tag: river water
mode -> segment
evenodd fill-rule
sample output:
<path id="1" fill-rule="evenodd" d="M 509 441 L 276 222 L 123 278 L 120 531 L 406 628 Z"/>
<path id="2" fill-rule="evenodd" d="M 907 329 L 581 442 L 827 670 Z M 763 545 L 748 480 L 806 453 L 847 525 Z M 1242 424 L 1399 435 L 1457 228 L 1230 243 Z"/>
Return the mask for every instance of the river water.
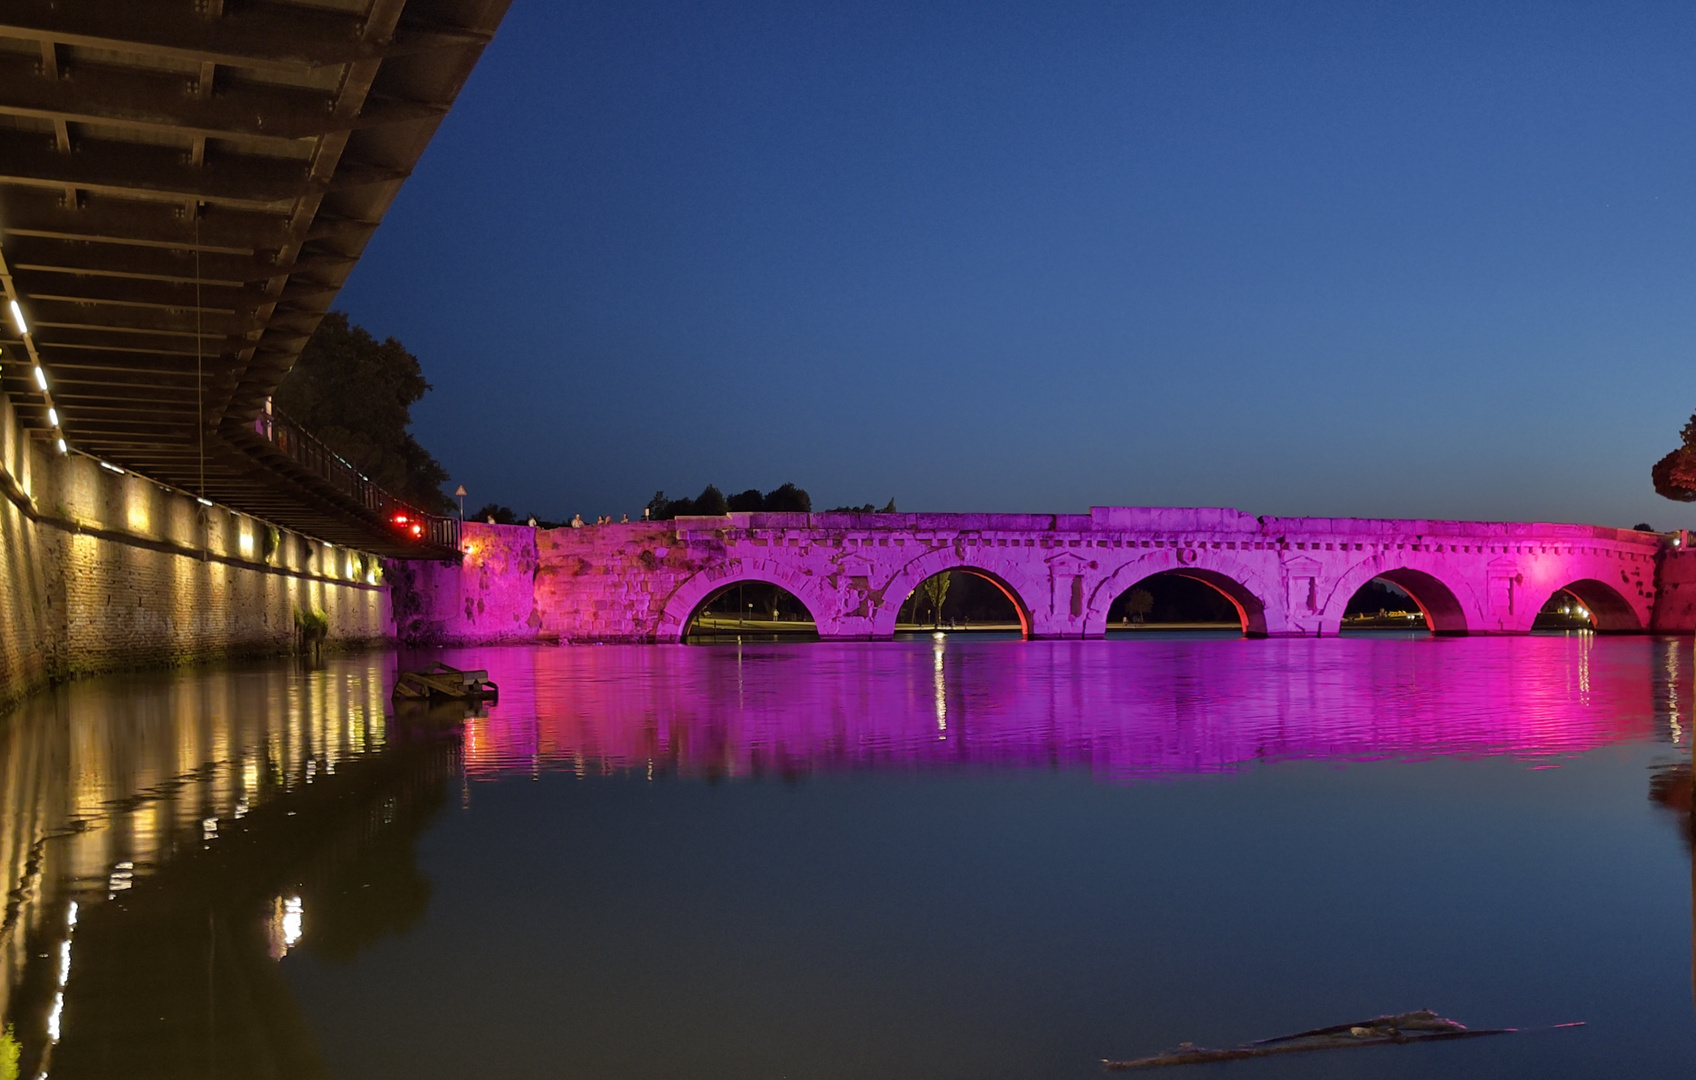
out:
<path id="1" fill-rule="evenodd" d="M 1519 1035 L 1193 1067 L 1171 1077 L 1687 1077 L 1696 1061 L 1690 839 L 1691 641 L 1582 635 L 1518 638 L 1159 639 L 1039 643 L 928 636 L 902 643 L 529 648 L 346 657 L 310 672 L 286 663 L 99 678 L 41 694 L 0 721 L 0 866 L 8 896 L 0 942 L 0 1077 L 14 1051 L 23 1077 L 1084 1077 L 1101 1075 L 1100 1059 L 1144 1056 L 1186 1041 L 1215 1046 L 1421 1007 Z M 502 697 L 485 715 L 396 716 L 387 695 L 397 663 L 439 658 L 492 671 Z"/>

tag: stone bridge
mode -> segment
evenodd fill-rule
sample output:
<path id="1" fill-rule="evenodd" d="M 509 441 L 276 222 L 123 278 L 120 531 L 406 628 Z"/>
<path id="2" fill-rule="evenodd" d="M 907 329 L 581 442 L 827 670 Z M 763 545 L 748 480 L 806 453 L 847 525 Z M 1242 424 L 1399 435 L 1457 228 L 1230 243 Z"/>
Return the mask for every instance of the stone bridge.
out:
<path id="1" fill-rule="evenodd" d="M 1208 584 L 1231 600 L 1250 636 L 1312 636 L 1337 634 L 1350 597 L 1374 577 L 1388 579 L 1412 596 L 1438 634 L 1523 634 L 1550 596 L 1564 588 L 1585 603 L 1601 631 L 1690 630 L 1696 583 L 1676 585 L 1656 606 L 1666 563 L 1682 563 L 1681 538 L 1605 527 L 1536 523 L 1256 517 L 1230 509 L 1099 507 L 1084 515 L 900 514 L 746 514 L 546 530 L 514 526 L 465 525 L 462 563 L 391 563 L 397 635 L 406 640 L 468 643 L 531 640 L 677 643 L 700 607 L 722 589 L 744 581 L 782 586 L 806 606 L 826 639 L 888 639 L 902 604 L 924 579 L 943 570 L 977 574 L 998 586 L 1013 601 L 1028 637 L 1082 638 L 1103 636 L 1114 600 L 1152 574 L 1176 574 Z"/>

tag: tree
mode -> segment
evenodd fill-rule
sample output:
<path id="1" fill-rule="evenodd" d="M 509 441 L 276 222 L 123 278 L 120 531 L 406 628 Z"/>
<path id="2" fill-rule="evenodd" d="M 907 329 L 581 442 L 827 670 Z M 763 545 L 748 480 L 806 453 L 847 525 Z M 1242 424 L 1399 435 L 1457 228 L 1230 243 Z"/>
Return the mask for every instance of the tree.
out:
<path id="1" fill-rule="evenodd" d="M 469 516 L 468 520 L 479 522 L 491 522 L 495 524 L 510 525 L 516 522 L 515 512 L 511 508 L 495 503 L 489 503 L 481 507 Z"/>
<path id="2" fill-rule="evenodd" d="M 724 496 L 716 486 L 709 484 L 693 502 L 692 508 L 689 512 L 698 516 L 721 516 L 729 513 L 730 509 Z"/>
<path id="3" fill-rule="evenodd" d="M 951 583 L 951 572 L 943 571 L 925 580 L 921 587 L 932 608 L 934 628 L 940 629 L 941 622 L 940 613 Z"/>
<path id="4" fill-rule="evenodd" d="M 729 496 L 726 501 L 730 512 L 759 512 L 766 508 L 764 498 L 758 489 L 750 489 L 739 494 Z"/>
<path id="5" fill-rule="evenodd" d="M 762 509 L 768 512 L 811 513 L 812 506 L 809 494 L 803 489 L 799 489 L 792 483 L 787 482 L 765 495 Z"/>
<path id="6" fill-rule="evenodd" d="M 1146 589 L 1138 588 L 1132 590 L 1127 598 L 1125 611 L 1137 622 L 1141 623 L 1152 610 L 1154 605 L 1153 595 Z"/>
<path id="7" fill-rule="evenodd" d="M 890 514 L 897 513 L 893 497 L 881 510 L 873 503 L 868 503 L 856 506 L 841 506 L 828 509 L 825 513 L 846 513 L 869 514 L 877 513 Z"/>
<path id="8" fill-rule="evenodd" d="M 1657 493 L 1669 499 L 1686 502 L 1696 501 L 1696 414 L 1681 430 L 1681 445 L 1666 455 L 1652 467 L 1652 482 Z"/>
<path id="9" fill-rule="evenodd" d="M 758 489 L 749 489 L 726 498 L 716 486 L 710 485 L 695 499 L 670 500 L 662 490 L 657 492 L 647 505 L 650 520 L 666 520 L 681 516 L 716 516 L 734 512 L 788 512 L 811 513 L 811 502 L 808 493 L 791 483 L 787 483 L 763 495 Z"/>
<path id="10" fill-rule="evenodd" d="M 393 336 L 379 342 L 341 311 L 327 313 L 272 398 L 277 409 L 323 442 L 380 487 L 430 513 L 450 513 L 455 505 L 440 489 L 449 476 L 443 466 L 418 443 L 410 431 L 410 408 L 431 389 L 416 358 Z"/>

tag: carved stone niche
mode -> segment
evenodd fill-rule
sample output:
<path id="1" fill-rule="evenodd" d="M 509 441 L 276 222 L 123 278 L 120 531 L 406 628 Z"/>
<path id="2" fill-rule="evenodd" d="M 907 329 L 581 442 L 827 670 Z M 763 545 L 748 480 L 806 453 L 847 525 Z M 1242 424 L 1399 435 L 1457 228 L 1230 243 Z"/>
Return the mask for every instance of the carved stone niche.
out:
<path id="1" fill-rule="evenodd" d="M 1500 557 L 1487 564 L 1487 602 L 1492 613 L 1506 616 L 1513 614 L 1516 587 L 1523 579 L 1519 572 L 1517 560 L 1506 557 Z"/>
<path id="2" fill-rule="evenodd" d="M 1073 619 L 1082 617 L 1084 605 L 1084 576 L 1091 564 L 1088 560 L 1070 551 L 1063 551 L 1046 560 L 1050 573 L 1050 611 L 1056 615 L 1066 614 Z"/>
<path id="3" fill-rule="evenodd" d="M 1317 613 L 1319 609 L 1317 582 L 1322 575 L 1323 565 L 1317 560 L 1303 556 L 1288 561 L 1285 565 L 1288 595 L 1288 610 L 1293 615 L 1304 613 Z"/>

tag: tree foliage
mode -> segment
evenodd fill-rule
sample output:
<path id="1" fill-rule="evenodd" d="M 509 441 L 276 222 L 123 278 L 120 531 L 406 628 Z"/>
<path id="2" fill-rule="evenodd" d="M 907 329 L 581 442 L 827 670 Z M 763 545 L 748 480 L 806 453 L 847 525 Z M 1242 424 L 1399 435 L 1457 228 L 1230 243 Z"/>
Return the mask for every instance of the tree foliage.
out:
<path id="1" fill-rule="evenodd" d="M 948 571 L 943 571 L 925 580 L 921 586 L 924 596 L 930 603 L 934 627 L 940 629 L 942 607 L 946 599 L 952 580 L 952 574 Z"/>
<path id="2" fill-rule="evenodd" d="M 416 358 L 393 336 L 378 343 L 364 328 L 352 323 L 344 312 L 334 311 L 326 315 L 273 397 L 275 407 L 323 442 L 380 487 L 430 513 L 448 513 L 455 505 L 440 491 L 449 474 L 418 442 L 410 431 L 410 408 L 431 389 Z"/>
<path id="3" fill-rule="evenodd" d="M 0 1080 L 18 1080 L 20 1074 L 21 1044 L 17 1038 L 12 1024 L 7 1024 L 0 1036 Z"/>
<path id="4" fill-rule="evenodd" d="M 776 489 L 766 494 L 761 509 L 767 512 L 810 513 L 812 509 L 811 499 L 806 491 L 798 488 L 792 483 L 785 483 Z"/>
<path id="5" fill-rule="evenodd" d="M 469 515 L 468 520 L 503 525 L 511 525 L 516 523 L 518 519 L 514 511 L 509 507 L 493 502 L 484 505 Z"/>
<path id="6" fill-rule="evenodd" d="M 1160 573 L 1145 579 L 1113 601 L 1109 608 L 1108 622 L 1197 623 L 1237 623 L 1240 615 L 1230 600 L 1211 585 L 1170 573 Z"/>
<path id="7" fill-rule="evenodd" d="M 1656 492 L 1662 496 L 1673 500 L 1687 502 L 1696 501 L 1696 415 L 1681 429 L 1681 445 L 1666 455 L 1652 467 L 1652 480 Z"/>
<path id="8" fill-rule="evenodd" d="M 868 503 L 858 506 L 844 506 L 836 507 L 824 512 L 831 513 L 881 513 L 892 514 L 897 512 L 895 501 L 892 497 L 887 504 L 880 509 L 874 503 Z"/>
<path id="9" fill-rule="evenodd" d="M 710 485 L 695 499 L 669 499 L 662 490 L 657 492 L 647 506 L 649 519 L 666 520 L 681 516 L 718 516 L 728 513 L 810 513 L 814 512 L 809 492 L 791 483 L 786 483 L 764 494 L 756 488 L 725 496 L 716 486 Z M 881 509 L 872 503 L 856 506 L 839 506 L 823 512 L 830 513 L 897 513 L 895 501 L 892 497 Z"/>
<path id="10" fill-rule="evenodd" d="M 763 494 L 755 488 L 727 497 L 715 486 L 709 484 L 696 499 L 668 499 L 663 491 L 657 491 L 648 504 L 649 518 L 655 520 L 667 520 L 680 516 L 720 516 L 732 512 L 772 512 L 811 513 L 812 506 L 809 494 L 792 483 L 786 483 L 771 491 Z"/>

